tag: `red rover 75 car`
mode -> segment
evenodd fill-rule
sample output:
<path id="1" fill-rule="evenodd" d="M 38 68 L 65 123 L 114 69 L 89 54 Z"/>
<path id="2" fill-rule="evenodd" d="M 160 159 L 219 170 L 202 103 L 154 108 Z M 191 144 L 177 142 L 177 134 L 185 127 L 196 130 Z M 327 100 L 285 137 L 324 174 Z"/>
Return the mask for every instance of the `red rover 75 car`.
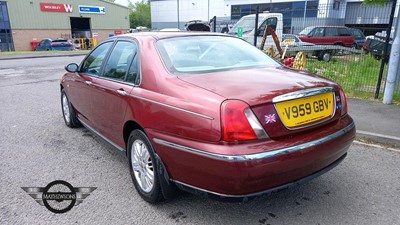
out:
<path id="1" fill-rule="evenodd" d="M 115 36 L 101 43 L 79 65 L 72 63 L 66 66 L 67 73 L 63 76 L 60 86 L 62 111 L 66 125 L 70 127 L 84 126 L 120 150 L 126 152 L 134 185 L 137 191 L 144 200 L 152 203 L 172 197 L 176 188 L 206 196 L 229 200 L 246 200 L 255 196 L 274 192 L 312 179 L 330 170 L 342 161 L 355 136 L 355 124 L 348 114 L 345 94 L 339 85 L 327 79 L 283 66 L 253 46 L 238 38 L 212 33 L 149 32 Z"/>

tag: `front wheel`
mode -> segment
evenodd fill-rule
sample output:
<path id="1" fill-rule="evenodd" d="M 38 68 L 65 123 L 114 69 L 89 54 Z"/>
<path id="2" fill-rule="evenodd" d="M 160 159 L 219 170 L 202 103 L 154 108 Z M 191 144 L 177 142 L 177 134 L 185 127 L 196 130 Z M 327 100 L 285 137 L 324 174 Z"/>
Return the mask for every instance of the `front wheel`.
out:
<path id="1" fill-rule="evenodd" d="M 158 167 L 153 148 L 148 138 L 144 132 L 140 130 L 133 130 L 130 135 L 128 141 L 128 146 L 127 150 L 130 172 L 135 188 L 141 197 L 146 201 L 150 203 L 154 203 L 162 201 L 163 199 L 159 177 Z"/>
<path id="2" fill-rule="evenodd" d="M 81 125 L 79 121 L 76 116 L 76 113 L 68 98 L 65 91 L 63 90 L 61 90 L 61 105 L 63 116 L 65 123 L 67 126 L 72 128 L 76 127 L 80 127 Z"/>

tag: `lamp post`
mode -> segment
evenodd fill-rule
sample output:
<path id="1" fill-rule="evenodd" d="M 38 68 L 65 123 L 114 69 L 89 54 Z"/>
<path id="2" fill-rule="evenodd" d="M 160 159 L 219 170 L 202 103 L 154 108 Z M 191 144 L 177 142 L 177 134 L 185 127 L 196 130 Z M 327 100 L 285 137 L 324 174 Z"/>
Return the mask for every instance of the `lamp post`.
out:
<path id="1" fill-rule="evenodd" d="M 306 13 L 308 0 L 306 0 L 305 3 L 304 9 L 303 22 L 303 30 L 305 27 L 305 23 Z"/>
<path id="2" fill-rule="evenodd" d="M 179 0 L 177 0 L 177 28 L 180 29 L 180 25 L 179 14 Z"/>
<path id="3" fill-rule="evenodd" d="M 207 20 L 210 21 L 210 0 L 208 0 L 208 15 Z"/>

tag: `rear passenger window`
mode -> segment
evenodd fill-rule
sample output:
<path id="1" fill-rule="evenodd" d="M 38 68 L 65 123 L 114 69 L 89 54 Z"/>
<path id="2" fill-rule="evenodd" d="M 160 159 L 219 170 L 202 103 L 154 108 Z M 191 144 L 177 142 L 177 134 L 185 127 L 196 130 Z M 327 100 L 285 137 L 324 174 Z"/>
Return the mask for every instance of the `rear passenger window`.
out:
<path id="1" fill-rule="evenodd" d="M 338 29 L 336 28 L 326 28 L 325 31 L 325 36 L 339 36 L 338 33 Z"/>
<path id="2" fill-rule="evenodd" d="M 137 50 L 136 44 L 131 42 L 125 41 L 118 41 L 111 53 L 106 65 L 105 68 L 103 76 L 109 78 L 122 81 L 124 80 L 132 61 L 136 54 L 136 48 Z"/>
<path id="3" fill-rule="evenodd" d="M 132 64 L 131 64 L 128 72 L 126 81 L 130 83 L 136 84 L 136 80 L 138 75 L 138 56 L 135 52 L 136 55 L 133 60 Z"/>

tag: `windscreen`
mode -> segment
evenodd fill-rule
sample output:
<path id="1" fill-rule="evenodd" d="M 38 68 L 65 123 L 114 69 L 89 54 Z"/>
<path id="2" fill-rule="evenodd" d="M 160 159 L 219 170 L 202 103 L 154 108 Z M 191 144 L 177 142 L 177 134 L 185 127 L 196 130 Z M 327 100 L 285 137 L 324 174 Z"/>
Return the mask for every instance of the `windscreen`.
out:
<path id="1" fill-rule="evenodd" d="M 303 29 L 299 34 L 300 35 L 309 35 L 309 34 L 314 27 L 307 27 Z"/>
<path id="2" fill-rule="evenodd" d="M 250 32 L 255 29 L 255 17 L 243 17 L 229 30 L 228 34 L 235 35 L 237 35 L 238 29 L 238 27 L 242 27 L 243 29 L 243 33 Z"/>
<path id="3" fill-rule="evenodd" d="M 271 66 L 275 67 L 280 65 L 277 62 L 258 49 L 243 40 L 234 37 L 224 36 L 188 36 L 184 37 L 179 37 L 157 40 L 157 47 L 168 70 L 172 73 L 180 75 L 184 75 L 196 73 L 203 73 L 236 69 Z"/>

